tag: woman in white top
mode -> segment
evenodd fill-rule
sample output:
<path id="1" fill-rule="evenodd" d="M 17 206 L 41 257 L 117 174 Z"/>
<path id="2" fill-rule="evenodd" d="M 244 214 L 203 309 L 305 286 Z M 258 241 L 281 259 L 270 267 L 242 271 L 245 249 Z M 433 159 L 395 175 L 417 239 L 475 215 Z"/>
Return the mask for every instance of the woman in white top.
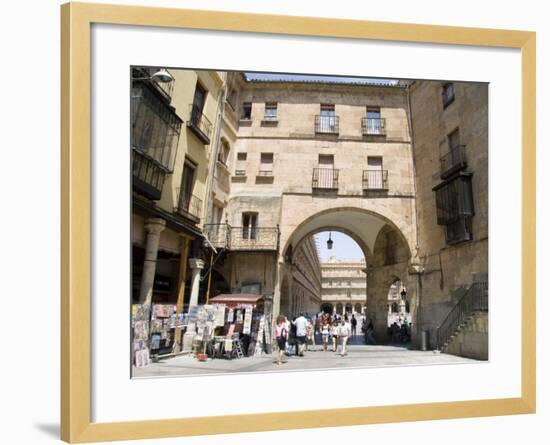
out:
<path id="1" fill-rule="evenodd" d="M 335 320 L 331 328 L 331 332 L 333 348 L 333 352 L 335 352 L 337 351 L 338 339 L 338 321 Z"/>

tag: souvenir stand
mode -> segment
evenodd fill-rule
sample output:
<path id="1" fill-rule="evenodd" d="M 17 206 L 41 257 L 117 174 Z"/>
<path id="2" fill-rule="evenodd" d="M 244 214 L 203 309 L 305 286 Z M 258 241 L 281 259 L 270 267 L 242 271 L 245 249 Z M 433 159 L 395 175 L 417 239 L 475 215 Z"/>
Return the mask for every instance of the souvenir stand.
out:
<path id="1" fill-rule="evenodd" d="M 212 305 L 225 308 L 224 328 L 219 331 L 215 342 L 220 345 L 219 348 L 225 351 L 228 358 L 243 356 L 258 356 L 264 353 L 271 353 L 271 299 L 263 295 L 233 294 L 222 294 L 210 299 Z M 241 353 L 233 353 L 233 347 L 241 348 Z"/>

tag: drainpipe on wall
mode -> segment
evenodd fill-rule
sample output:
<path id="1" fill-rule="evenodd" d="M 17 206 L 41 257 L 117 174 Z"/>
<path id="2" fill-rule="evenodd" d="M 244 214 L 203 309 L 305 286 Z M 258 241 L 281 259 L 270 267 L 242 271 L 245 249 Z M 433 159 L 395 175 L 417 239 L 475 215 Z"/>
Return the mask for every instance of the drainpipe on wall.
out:
<path id="1" fill-rule="evenodd" d="M 412 166 L 413 172 L 412 171 L 413 178 L 412 182 L 413 186 L 414 202 L 415 230 L 415 257 L 418 257 L 419 247 L 418 211 L 416 203 L 417 195 L 417 186 L 415 150 L 415 142 L 413 126 L 413 122 L 410 93 L 410 88 L 414 81 L 406 86 L 408 115 L 408 122 L 410 130 Z M 419 264 L 416 270 L 416 274 L 417 278 L 416 283 L 416 291 L 417 295 L 416 304 L 416 337 L 418 338 L 422 330 L 418 329 L 422 326 L 422 275 L 423 269 Z"/>

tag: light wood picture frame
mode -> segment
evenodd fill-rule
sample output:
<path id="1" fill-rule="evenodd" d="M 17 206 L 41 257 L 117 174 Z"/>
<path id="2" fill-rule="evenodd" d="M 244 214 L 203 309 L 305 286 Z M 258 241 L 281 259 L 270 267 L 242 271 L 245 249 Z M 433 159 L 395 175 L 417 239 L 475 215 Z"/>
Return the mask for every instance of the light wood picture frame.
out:
<path id="1" fill-rule="evenodd" d="M 61 6 L 61 222 L 61 439 L 71 443 L 152 438 L 354 425 L 534 413 L 536 405 L 535 218 L 535 161 L 535 63 L 536 45 L 534 32 L 317 18 L 282 16 L 84 3 L 68 3 Z M 91 260 L 91 185 L 90 180 L 91 96 L 90 83 L 91 61 L 91 25 L 95 23 L 265 33 L 344 38 L 512 48 L 521 50 L 522 78 L 522 167 L 522 175 L 521 342 L 521 397 L 512 398 L 306 411 L 108 423 L 92 423 L 91 418 L 91 324 L 90 316 Z"/>

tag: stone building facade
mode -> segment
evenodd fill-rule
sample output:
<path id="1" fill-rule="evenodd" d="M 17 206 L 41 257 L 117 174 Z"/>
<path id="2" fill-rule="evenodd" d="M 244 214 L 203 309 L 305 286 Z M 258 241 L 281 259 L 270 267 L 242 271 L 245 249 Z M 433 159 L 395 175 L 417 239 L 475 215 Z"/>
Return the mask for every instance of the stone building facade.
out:
<path id="1" fill-rule="evenodd" d="M 210 163 L 212 148 L 217 137 L 217 120 L 226 82 L 226 73 L 211 71 L 169 70 L 152 67 L 134 67 L 131 72 L 132 80 L 131 110 L 132 226 L 132 302 L 142 304 L 150 310 L 153 303 L 168 303 L 177 305 L 177 310 L 181 313 L 186 305 L 199 303 L 200 274 L 204 267 L 202 225 L 205 220 L 207 208 L 207 193 L 211 168 Z"/>
<path id="2" fill-rule="evenodd" d="M 181 229 L 160 230 L 160 244 L 170 255 L 171 267 L 179 270 L 178 258 L 193 256 L 194 277 L 211 270 L 213 284 L 177 292 L 197 299 L 223 292 L 261 294 L 272 298 L 274 314 L 294 315 L 298 312 L 317 312 L 322 306 L 321 269 L 312 237 L 316 232 L 339 231 L 351 236 L 363 251 L 367 268 L 366 311 L 381 342 L 386 337 L 388 318 L 388 296 L 397 280 L 406 289 L 413 339 L 417 343 L 421 331 L 429 331 L 433 343 L 439 325 L 476 282 L 487 282 L 488 233 L 487 142 L 487 85 L 425 81 L 386 83 L 360 83 L 250 80 L 245 74 L 181 70 L 174 74 L 175 85 L 169 105 L 178 117 L 181 128 L 173 170 L 167 174 L 160 198 L 149 200 L 149 211 L 134 212 L 134 245 L 146 246 L 146 226 L 153 215 L 177 214 L 180 191 L 185 186 L 187 209 L 175 218 L 191 229 L 185 238 Z M 193 196 L 203 203 L 199 215 L 193 218 Z M 210 136 L 205 139 L 200 133 L 206 119 L 210 124 Z M 186 166 L 195 167 L 192 181 L 185 182 Z M 198 240 L 189 244 L 185 254 L 181 238 Z M 198 113 L 193 111 L 195 102 L 202 104 Z M 144 200 L 136 191 L 133 201 Z M 187 275 L 187 266 L 176 275 Z"/>
<path id="3" fill-rule="evenodd" d="M 367 309 L 367 284 L 366 265 L 365 261 L 339 260 L 334 257 L 330 257 L 327 262 L 321 262 L 322 288 L 322 302 L 321 309 L 328 313 L 335 313 L 339 315 L 350 314 L 365 314 Z"/>
<path id="4" fill-rule="evenodd" d="M 475 316 L 487 319 L 488 252 L 488 85 L 479 83 L 415 81 L 409 84 L 412 130 L 414 141 L 414 158 L 416 173 L 416 188 L 418 243 L 418 256 L 422 269 L 418 284 L 422 289 L 422 299 L 417 322 L 430 332 L 431 347 L 437 347 L 437 328 L 462 299 L 480 290 L 482 310 Z M 477 352 L 468 355 L 488 358 L 487 329 L 483 334 L 477 333 Z M 480 321 L 477 326 L 487 327 L 488 323 Z"/>

